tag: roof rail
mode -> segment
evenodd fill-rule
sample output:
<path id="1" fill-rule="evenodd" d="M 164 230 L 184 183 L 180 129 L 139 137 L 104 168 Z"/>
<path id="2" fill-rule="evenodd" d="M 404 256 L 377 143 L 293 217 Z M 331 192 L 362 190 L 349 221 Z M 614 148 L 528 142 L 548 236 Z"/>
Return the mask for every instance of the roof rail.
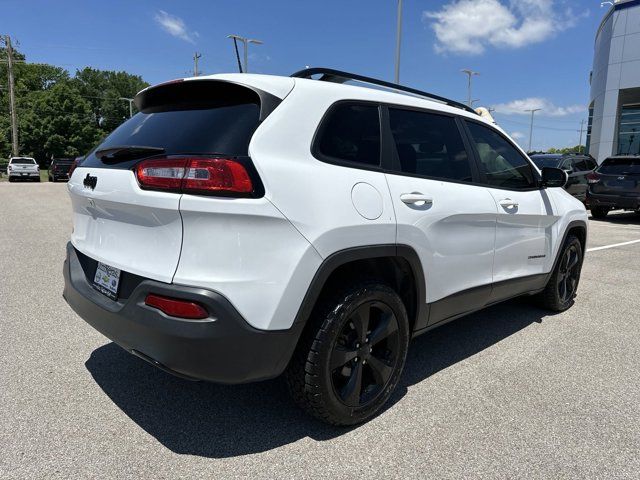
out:
<path id="1" fill-rule="evenodd" d="M 339 83 L 343 83 L 352 80 L 373 85 L 382 86 L 400 92 L 406 92 L 421 97 L 437 101 L 453 107 L 459 108 L 475 114 L 478 114 L 474 109 L 462 103 L 440 96 L 398 84 L 360 75 L 322 67 L 314 67 L 301 70 L 292 74 L 291 77 L 300 78 L 310 78 L 314 75 L 323 74 L 318 80 Z"/>

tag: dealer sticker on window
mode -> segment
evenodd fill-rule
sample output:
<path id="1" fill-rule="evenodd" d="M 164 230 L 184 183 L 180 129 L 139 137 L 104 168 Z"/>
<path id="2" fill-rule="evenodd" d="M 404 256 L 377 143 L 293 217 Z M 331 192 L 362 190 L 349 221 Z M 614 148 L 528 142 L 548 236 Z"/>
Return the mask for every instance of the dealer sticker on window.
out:
<path id="1" fill-rule="evenodd" d="M 117 299 L 118 288 L 121 270 L 99 262 L 97 268 L 93 284 L 94 288 L 113 300 Z"/>

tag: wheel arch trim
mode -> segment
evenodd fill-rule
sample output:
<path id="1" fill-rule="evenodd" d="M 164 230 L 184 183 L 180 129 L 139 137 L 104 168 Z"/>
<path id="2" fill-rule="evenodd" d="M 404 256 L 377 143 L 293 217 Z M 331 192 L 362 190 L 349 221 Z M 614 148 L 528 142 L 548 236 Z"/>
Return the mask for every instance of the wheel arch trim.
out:
<path id="1" fill-rule="evenodd" d="M 308 288 L 294 321 L 294 325 L 306 322 L 332 273 L 342 266 L 360 260 L 372 260 L 378 258 L 399 258 L 407 261 L 411 269 L 415 282 L 415 303 L 416 319 L 411 319 L 414 330 L 419 326 L 422 320 L 426 321 L 428 317 L 428 310 L 426 306 L 426 289 L 424 272 L 417 252 L 411 247 L 407 245 L 385 244 L 353 247 L 337 251 L 325 258 L 317 270 Z"/>

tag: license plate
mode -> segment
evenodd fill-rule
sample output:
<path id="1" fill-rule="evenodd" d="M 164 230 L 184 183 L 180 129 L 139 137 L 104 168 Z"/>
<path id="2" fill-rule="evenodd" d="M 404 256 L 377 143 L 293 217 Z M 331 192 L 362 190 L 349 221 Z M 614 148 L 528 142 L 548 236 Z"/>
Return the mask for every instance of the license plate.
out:
<path id="1" fill-rule="evenodd" d="M 121 271 L 118 269 L 99 262 L 98 263 L 93 284 L 94 288 L 111 299 L 116 300 L 117 298 L 118 289 Z"/>
<path id="2" fill-rule="evenodd" d="M 22 176 L 28 175 L 25 173 L 21 173 L 21 177 Z"/>

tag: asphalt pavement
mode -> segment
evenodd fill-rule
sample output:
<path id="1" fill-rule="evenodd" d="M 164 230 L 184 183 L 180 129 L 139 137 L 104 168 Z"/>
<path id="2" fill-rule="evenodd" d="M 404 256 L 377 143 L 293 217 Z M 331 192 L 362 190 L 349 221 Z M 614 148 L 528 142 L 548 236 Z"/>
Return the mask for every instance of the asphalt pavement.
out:
<path id="1" fill-rule="evenodd" d="M 416 339 L 411 345 L 406 370 L 399 387 L 385 411 L 364 425 L 349 429 L 328 427 L 306 416 L 291 403 L 280 380 L 237 386 L 187 382 L 163 373 L 117 347 L 82 321 L 62 300 L 62 264 L 71 227 L 70 206 L 65 184 L 0 183 L 0 479 L 65 478 L 455 478 L 640 478 L 640 242 L 588 252 L 576 303 L 567 313 L 551 314 L 532 305 L 528 300 L 513 300 L 457 321 Z M 640 240 L 640 215 L 620 212 L 603 221 L 591 221 L 590 249 Z"/>

